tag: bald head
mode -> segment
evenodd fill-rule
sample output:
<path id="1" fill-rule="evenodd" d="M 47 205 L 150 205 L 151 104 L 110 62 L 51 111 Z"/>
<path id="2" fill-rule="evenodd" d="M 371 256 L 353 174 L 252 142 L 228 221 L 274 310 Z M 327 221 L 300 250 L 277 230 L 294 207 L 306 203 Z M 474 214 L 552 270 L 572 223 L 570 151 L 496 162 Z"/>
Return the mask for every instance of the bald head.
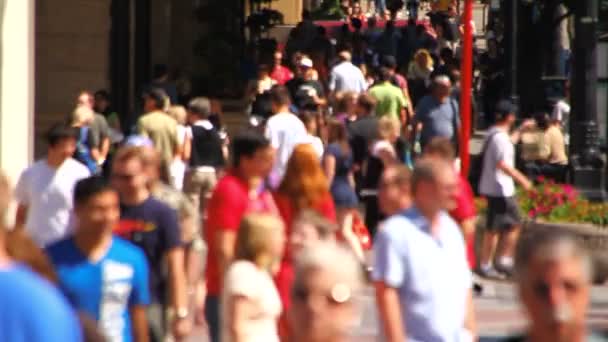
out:
<path id="1" fill-rule="evenodd" d="M 349 62 L 352 60 L 352 56 L 350 52 L 346 50 L 342 51 L 341 51 L 338 56 L 341 61 L 345 61 Z"/>

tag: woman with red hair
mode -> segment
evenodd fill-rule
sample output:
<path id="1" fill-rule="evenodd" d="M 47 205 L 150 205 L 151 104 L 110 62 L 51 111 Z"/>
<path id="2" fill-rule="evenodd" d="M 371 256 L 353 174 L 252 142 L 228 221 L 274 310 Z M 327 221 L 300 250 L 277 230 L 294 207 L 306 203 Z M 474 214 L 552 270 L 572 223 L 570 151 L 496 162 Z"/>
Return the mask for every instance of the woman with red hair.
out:
<path id="1" fill-rule="evenodd" d="M 321 167 L 318 155 L 311 144 L 301 144 L 296 146 L 289 160 L 283 180 L 274 196 L 279 212 L 285 223 L 287 240 L 288 242 L 291 231 L 291 225 L 302 210 L 311 210 L 315 211 L 332 222 L 336 221 L 335 208 L 330 191 L 329 182 Z M 294 278 L 291 251 L 286 247 L 280 270 L 275 280 L 283 305 L 284 312 L 288 311 L 289 306 L 290 288 Z M 279 332 L 283 340 L 288 340 L 288 329 L 285 317 L 282 317 L 279 324 Z"/>

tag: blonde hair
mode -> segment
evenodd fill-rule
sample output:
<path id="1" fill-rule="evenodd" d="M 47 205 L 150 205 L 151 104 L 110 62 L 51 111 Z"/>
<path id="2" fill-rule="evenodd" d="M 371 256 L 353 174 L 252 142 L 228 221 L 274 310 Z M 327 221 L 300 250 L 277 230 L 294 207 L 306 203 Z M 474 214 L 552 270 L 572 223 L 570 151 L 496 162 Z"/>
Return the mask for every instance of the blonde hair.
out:
<path id="1" fill-rule="evenodd" d="M 187 112 L 185 108 L 183 106 L 179 105 L 174 105 L 169 107 L 167 111 L 168 115 L 175 119 L 179 125 L 184 125 L 186 124 L 187 116 Z"/>
<path id="2" fill-rule="evenodd" d="M 70 124 L 73 126 L 80 126 L 84 125 L 88 123 L 94 118 L 94 114 L 93 110 L 85 106 L 77 106 L 72 113 L 70 119 Z"/>
<path id="3" fill-rule="evenodd" d="M 395 118 L 393 118 L 387 116 L 381 117 L 378 122 L 378 132 L 379 138 L 385 140 L 390 138 L 396 134 L 398 137 L 401 127 L 401 123 Z"/>
<path id="4" fill-rule="evenodd" d="M 272 215 L 266 214 L 255 213 L 246 215 L 241 221 L 236 240 L 235 253 L 235 260 L 246 260 L 254 263 L 261 268 L 268 268 L 274 260 L 269 260 L 268 256 L 272 241 L 270 237 L 279 234 L 284 234 L 284 224 L 280 219 Z"/>
<path id="5" fill-rule="evenodd" d="M 424 56 L 426 59 L 427 63 L 426 67 L 429 69 L 432 69 L 434 65 L 434 62 L 429 51 L 426 49 L 420 49 L 415 53 L 413 61 L 417 61 L 419 59 L 417 58 Z"/>

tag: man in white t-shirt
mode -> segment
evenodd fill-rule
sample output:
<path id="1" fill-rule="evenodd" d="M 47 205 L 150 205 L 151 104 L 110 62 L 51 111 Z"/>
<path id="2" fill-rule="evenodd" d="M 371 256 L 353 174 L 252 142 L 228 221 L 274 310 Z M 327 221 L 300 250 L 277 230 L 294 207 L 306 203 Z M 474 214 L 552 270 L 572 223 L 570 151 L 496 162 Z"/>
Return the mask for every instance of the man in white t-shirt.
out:
<path id="1" fill-rule="evenodd" d="M 271 104 L 274 115 L 267 120 L 265 131 L 265 136 L 270 141 L 273 148 L 277 150 L 275 163 L 270 178 L 271 186 L 276 188 L 280 183 L 286 170 L 287 164 L 292 152 L 296 145 L 308 142 L 308 135 L 305 127 L 303 123 L 297 116 L 290 112 L 289 107 L 291 103 L 289 92 L 285 86 L 274 86 L 270 91 Z"/>
<path id="2" fill-rule="evenodd" d="M 367 91 L 367 83 L 361 70 L 351 62 L 352 57 L 349 51 L 340 51 L 338 57 L 340 62 L 332 68 L 329 80 L 329 90 L 335 93 L 349 91 L 354 92 L 358 94 Z"/>
<path id="3" fill-rule="evenodd" d="M 502 278 L 504 274 L 511 275 L 513 266 L 513 257 L 521 225 L 521 215 L 515 196 L 515 181 L 527 190 L 532 186 L 531 182 L 519 171 L 515 167 L 515 150 L 514 145 L 519 139 L 521 127 L 510 134 L 510 130 L 515 122 L 515 106 L 508 101 L 504 100 L 499 102 L 496 108 L 496 124 L 488 132 L 483 151 L 483 165 L 479 188 L 479 193 L 486 197 L 488 202 L 487 219 L 487 228 L 484 235 L 480 264 L 480 272 L 482 276 L 494 278 Z M 530 126 L 534 122 L 527 120 L 521 126 Z M 496 251 L 496 247 L 500 237 L 501 250 Z M 493 254 L 496 262 L 496 270 L 493 266 Z"/>
<path id="4" fill-rule="evenodd" d="M 48 150 L 46 158 L 37 161 L 23 172 L 20 177 L 15 190 L 15 195 L 18 205 L 16 220 L 17 229 L 24 229 L 39 246 L 44 247 L 65 237 L 70 231 L 71 226 L 70 221 L 73 204 L 72 200 L 73 188 L 78 181 L 91 175 L 89 170 L 82 164 L 71 158 L 76 149 L 77 133 L 74 129 L 63 124 L 55 124 L 47 134 Z"/>

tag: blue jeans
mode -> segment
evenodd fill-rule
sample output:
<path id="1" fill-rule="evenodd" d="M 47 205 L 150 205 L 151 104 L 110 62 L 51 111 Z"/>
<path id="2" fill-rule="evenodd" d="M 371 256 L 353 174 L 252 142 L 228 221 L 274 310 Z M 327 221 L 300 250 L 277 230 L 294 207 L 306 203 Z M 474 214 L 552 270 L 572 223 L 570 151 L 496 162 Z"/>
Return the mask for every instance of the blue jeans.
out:
<path id="1" fill-rule="evenodd" d="M 221 327 L 220 318 L 220 296 L 215 296 L 210 295 L 206 296 L 204 312 L 205 310 L 205 318 L 207 322 L 209 332 L 209 336 L 210 342 L 220 342 L 220 331 Z"/>

